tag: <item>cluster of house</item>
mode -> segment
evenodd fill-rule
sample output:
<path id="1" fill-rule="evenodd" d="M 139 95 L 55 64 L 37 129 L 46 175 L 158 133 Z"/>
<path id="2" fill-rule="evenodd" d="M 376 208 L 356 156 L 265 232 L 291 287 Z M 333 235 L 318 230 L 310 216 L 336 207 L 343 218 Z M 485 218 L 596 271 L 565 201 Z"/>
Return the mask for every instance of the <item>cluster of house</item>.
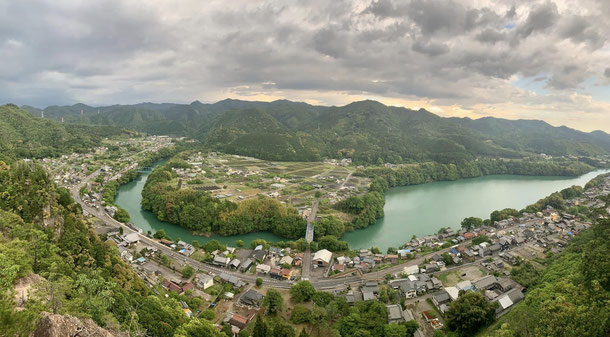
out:
<path id="1" fill-rule="evenodd" d="M 271 278 L 279 280 L 293 279 L 295 278 L 293 266 L 300 266 L 302 263 L 304 255 L 303 253 L 295 253 L 294 256 L 290 255 L 291 248 L 284 248 L 270 247 L 268 251 L 264 251 L 262 246 L 257 246 L 252 253 L 250 258 L 258 263 L 255 268 L 257 273 L 269 275 Z M 265 263 L 265 259 L 268 259 L 270 263 L 273 259 L 273 265 Z"/>
<path id="2" fill-rule="evenodd" d="M 257 314 L 261 314 L 260 306 L 264 297 L 263 295 L 252 289 L 242 294 L 239 300 L 239 304 L 248 308 L 244 315 L 231 312 L 226 315 L 222 323 L 230 324 L 234 335 L 237 336 L 241 330 L 245 329 L 248 324 L 253 321 Z M 217 327 L 221 329 L 222 325 Z"/>
<path id="3" fill-rule="evenodd" d="M 187 256 L 189 256 L 193 254 L 196 250 L 192 245 L 180 240 L 176 243 L 166 239 L 160 239 L 159 242 L 164 245 L 174 250 L 176 250 L 181 254 Z"/>
<path id="4" fill-rule="evenodd" d="M 442 289 L 443 285 L 441 281 L 435 277 L 424 273 L 419 273 L 417 266 L 408 267 L 405 273 L 408 277 L 392 280 L 388 283 L 390 287 L 396 290 L 400 290 L 401 294 L 406 298 L 413 298 L 424 294 Z"/>
<path id="5" fill-rule="evenodd" d="M 386 305 L 388 316 L 388 325 L 393 323 L 397 324 L 408 321 L 415 320 L 414 316 L 410 309 L 405 309 L 403 310 L 401 305 L 397 304 L 392 304 L 390 305 Z M 413 337 L 424 337 L 423 332 L 418 328 L 413 335 Z"/>
<path id="6" fill-rule="evenodd" d="M 303 253 L 297 253 L 290 256 L 290 248 L 284 248 L 270 247 L 269 250 L 265 250 L 262 245 L 258 245 L 252 252 L 243 262 L 236 258 L 232 259 L 230 255 L 234 254 L 236 248 L 228 247 L 222 252 L 218 251 L 210 252 L 213 257 L 212 264 L 221 267 L 236 271 L 247 272 L 254 267 L 257 273 L 268 275 L 272 278 L 280 280 L 287 279 L 294 279 L 293 271 L 293 267 L 300 266 L 304 257 Z M 274 263 L 271 263 L 272 259 Z"/>
<path id="7" fill-rule="evenodd" d="M 190 282 L 181 282 L 177 280 L 163 280 L 162 285 L 166 290 L 177 293 L 177 294 L 181 294 L 185 292 L 194 288 L 194 284 Z"/>
<path id="8" fill-rule="evenodd" d="M 605 203 L 601 200 L 597 199 L 598 196 L 605 196 L 610 195 L 610 176 L 608 176 L 600 185 L 590 188 L 585 191 L 581 197 L 576 198 L 572 200 L 567 200 L 565 205 L 571 206 L 575 205 L 576 206 L 582 205 L 591 208 L 601 208 L 605 206 Z"/>
<path id="9" fill-rule="evenodd" d="M 448 310 L 450 302 L 454 301 L 463 293 L 469 291 L 482 291 L 489 301 L 498 303 L 497 313 L 500 314 L 509 308 L 514 304 L 522 300 L 524 296 L 521 290 L 514 282 L 507 278 L 499 278 L 493 275 L 487 275 L 473 281 L 463 281 L 451 287 L 446 287 L 441 291 L 432 296 L 432 301 L 440 312 L 444 313 Z"/>
<path id="10" fill-rule="evenodd" d="M 338 166 L 348 166 L 352 164 L 352 159 L 350 158 L 345 158 L 341 159 L 326 159 L 325 158 L 324 163 L 333 165 Z"/>

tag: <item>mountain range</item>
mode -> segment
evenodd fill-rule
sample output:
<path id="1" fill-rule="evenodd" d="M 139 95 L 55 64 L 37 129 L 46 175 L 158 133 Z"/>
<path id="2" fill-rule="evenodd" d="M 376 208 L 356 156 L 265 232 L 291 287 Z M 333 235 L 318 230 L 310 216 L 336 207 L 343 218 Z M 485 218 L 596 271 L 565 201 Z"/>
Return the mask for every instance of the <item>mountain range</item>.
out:
<path id="1" fill-rule="evenodd" d="M 399 163 L 431 160 L 446 163 L 485 157 L 518 158 L 533 154 L 590 156 L 610 154 L 610 135 L 601 131 L 586 133 L 563 126 L 557 128 L 541 120 L 511 120 L 489 117 L 477 119 L 463 118 L 443 118 L 423 109 L 415 110 L 390 106 L 371 100 L 361 101 L 338 107 L 319 106 L 285 100 L 261 102 L 226 99 L 212 104 L 206 104 L 196 101 L 189 104 L 149 103 L 95 107 L 79 103 L 71 106 L 50 106 L 44 109 L 44 118 L 89 125 L 111 125 L 148 133 L 191 137 L 199 140 L 210 149 L 274 160 L 300 160 L 307 161 L 335 158 L 352 157 L 356 163 Z M 29 106 L 22 106 L 34 116 L 40 116 L 42 110 Z"/>
<path id="2" fill-rule="evenodd" d="M 18 158 L 47 157 L 77 151 L 84 151 L 97 145 L 102 138 L 122 133 L 124 129 L 117 127 L 104 127 L 93 125 L 62 124 L 50 119 L 36 117 L 14 105 L 8 104 L 0 107 L 0 161 L 11 162 Z"/>

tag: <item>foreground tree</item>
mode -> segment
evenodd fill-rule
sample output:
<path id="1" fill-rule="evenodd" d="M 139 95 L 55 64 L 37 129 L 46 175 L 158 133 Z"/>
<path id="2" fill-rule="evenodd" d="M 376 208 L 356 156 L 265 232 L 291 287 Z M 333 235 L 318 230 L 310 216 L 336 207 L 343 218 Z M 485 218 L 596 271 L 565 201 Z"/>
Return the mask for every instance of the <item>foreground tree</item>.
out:
<path id="1" fill-rule="evenodd" d="M 269 289 L 264 299 L 264 305 L 268 310 L 271 315 L 274 315 L 282 312 L 283 308 L 283 299 L 281 295 L 277 290 L 273 289 Z"/>
<path id="2" fill-rule="evenodd" d="M 290 290 L 291 298 L 296 302 L 300 302 L 307 301 L 311 300 L 316 293 L 314 286 L 308 281 L 300 281 L 292 286 Z"/>
<path id="3" fill-rule="evenodd" d="M 461 336 L 472 336 L 480 329 L 488 325 L 494 321 L 497 304 L 489 302 L 483 294 L 479 292 L 467 292 L 459 297 L 456 301 L 452 302 L 446 314 L 446 319 L 447 327 Z"/>
<path id="4" fill-rule="evenodd" d="M 254 328 L 253 329 L 253 337 L 266 337 L 268 336 L 270 332 L 269 328 L 267 324 L 261 316 L 262 315 L 257 315 L 257 317 Z"/>
<path id="5" fill-rule="evenodd" d="M 471 229 L 479 227 L 483 224 L 483 220 L 481 218 L 475 217 L 468 217 L 464 219 L 463 219 L 461 223 L 461 227 L 467 230 L 471 230 Z"/>

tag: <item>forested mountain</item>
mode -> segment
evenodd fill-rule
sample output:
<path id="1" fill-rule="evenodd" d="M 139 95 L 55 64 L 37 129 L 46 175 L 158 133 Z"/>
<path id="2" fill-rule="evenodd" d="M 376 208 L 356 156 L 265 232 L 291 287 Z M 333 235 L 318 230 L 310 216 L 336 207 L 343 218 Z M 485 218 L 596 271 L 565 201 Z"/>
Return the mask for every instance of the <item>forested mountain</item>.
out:
<path id="1" fill-rule="evenodd" d="M 122 129 L 115 127 L 103 127 L 87 125 L 62 124 L 52 120 L 35 117 L 14 105 L 10 104 L 0 107 L 0 161 L 11 162 L 18 158 L 31 157 L 40 157 L 53 156 L 68 152 L 85 150 L 96 145 L 102 137 L 120 134 Z"/>
<path id="2" fill-rule="evenodd" d="M 45 117 L 80 123 L 115 125 L 149 133 L 190 136 L 200 140 L 212 149 L 276 160 L 319 160 L 325 158 L 351 157 L 358 163 L 433 161 L 444 163 L 465 161 L 480 157 L 516 158 L 533 153 L 544 153 L 557 156 L 610 154 L 610 135 L 600 131 L 585 133 L 565 127 L 554 127 L 542 121 L 530 120 L 508 120 L 489 117 L 476 120 L 465 118 L 442 118 L 423 109 L 417 110 L 387 106 L 375 101 L 361 101 L 338 107 L 317 106 L 284 100 L 269 102 L 253 102 L 227 99 L 213 104 L 206 104 L 196 101 L 190 104 L 158 104 L 148 103 L 102 107 L 92 107 L 81 104 L 63 107 L 53 106 L 44 109 Z M 41 110 L 23 107 L 38 116 Z"/>

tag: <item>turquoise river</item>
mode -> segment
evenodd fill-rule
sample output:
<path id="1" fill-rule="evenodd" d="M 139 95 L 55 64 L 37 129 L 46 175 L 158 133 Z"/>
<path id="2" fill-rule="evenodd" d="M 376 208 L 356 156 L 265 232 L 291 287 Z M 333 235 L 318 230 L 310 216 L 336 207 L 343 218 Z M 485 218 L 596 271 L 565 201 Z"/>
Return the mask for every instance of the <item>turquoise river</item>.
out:
<path id="1" fill-rule="evenodd" d="M 597 170 L 578 177 L 538 177 L 507 175 L 497 175 L 452 181 L 393 188 L 386 193 L 385 215 L 374 225 L 345 234 L 341 239 L 348 242 L 351 248 L 367 248 L 376 246 L 384 251 L 388 246 L 398 247 L 411 239 L 412 235 L 423 236 L 435 233 L 442 227 L 459 228 L 462 219 L 469 216 L 488 218 L 491 211 L 508 207 L 520 209 L 554 192 L 573 185 L 583 185 L 591 179 L 609 170 Z M 141 195 L 148 173 L 131 182 L 120 187 L 116 199 L 116 204 L 128 211 L 134 225 L 144 230 L 154 232 L 163 228 L 171 238 L 180 238 L 188 243 L 197 240 L 202 243 L 213 238 L 233 246 L 236 240 L 241 239 L 248 245 L 251 240 L 260 238 L 270 241 L 282 241 L 283 239 L 270 233 L 262 232 L 227 237 L 215 236 L 211 238 L 194 235 L 182 227 L 158 220 L 152 213 L 141 208 Z"/>

